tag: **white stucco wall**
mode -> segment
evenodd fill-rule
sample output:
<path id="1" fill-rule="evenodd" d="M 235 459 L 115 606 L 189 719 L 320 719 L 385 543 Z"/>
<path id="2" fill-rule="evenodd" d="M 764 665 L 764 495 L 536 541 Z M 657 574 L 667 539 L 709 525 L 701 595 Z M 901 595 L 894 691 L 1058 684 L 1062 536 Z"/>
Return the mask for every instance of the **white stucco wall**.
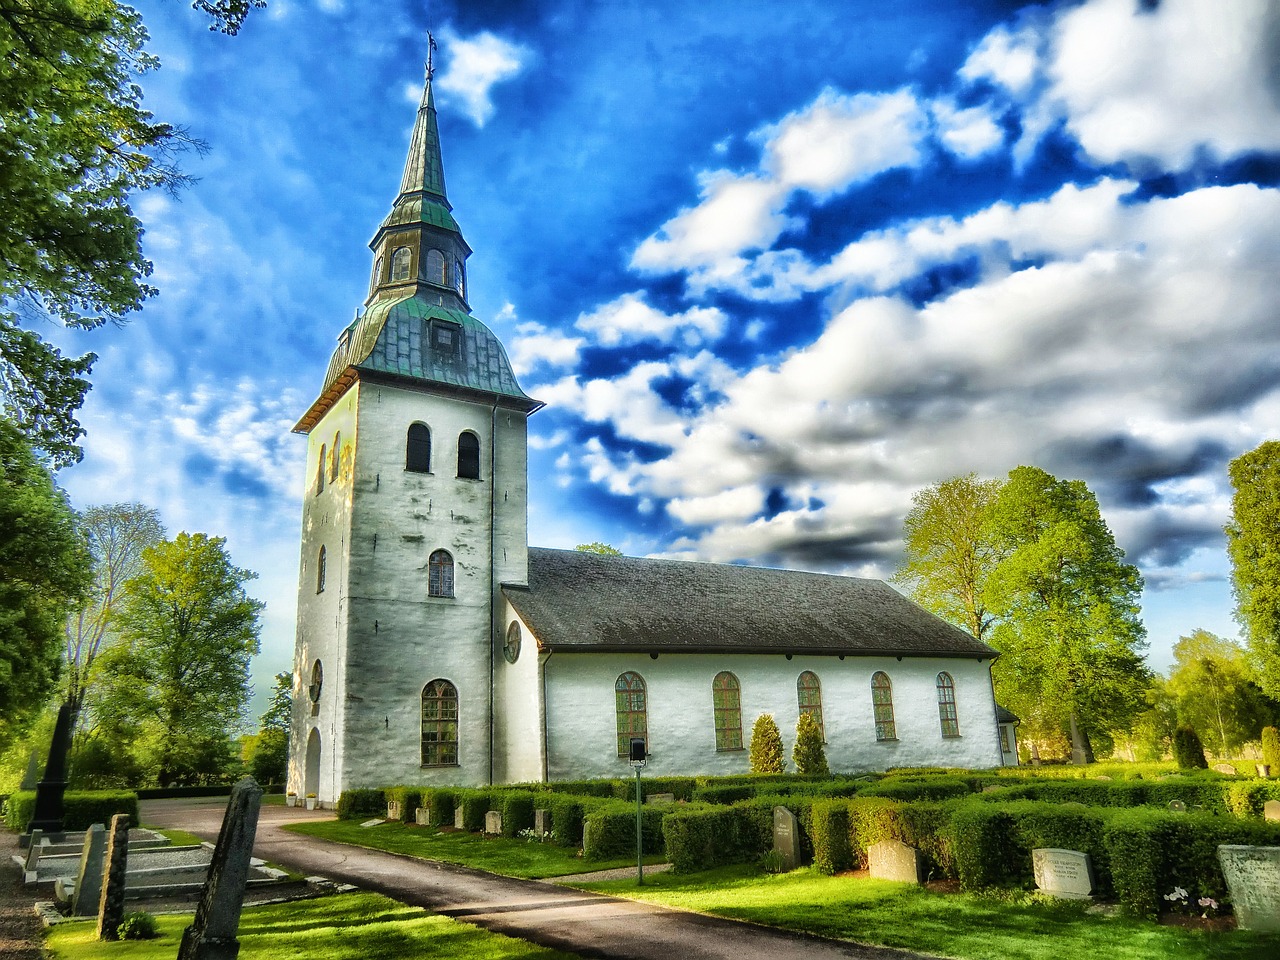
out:
<path id="1" fill-rule="evenodd" d="M 518 624 L 522 633 L 521 650 L 515 663 L 508 663 L 502 652 L 503 643 L 498 643 L 495 652 L 495 782 L 535 782 L 544 780 L 544 763 L 541 704 L 541 675 L 537 642 L 504 599 L 502 638 L 512 622 Z"/>
<path id="2" fill-rule="evenodd" d="M 560 653 L 553 653 L 546 664 L 548 773 L 550 780 L 628 775 L 628 761 L 617 757 L 614 682 L 624 670 L 642 675 L 647 687 L 650 760 L 645 772 L 654 775 L 732 774 L 749 772 L 748 750 L 752 726 L 759 713 L 772 713 L 781 730 L 789 763 L 799 713 L 796 682 L 801 671 L 812 670 L 821 682 L 827 759 L 833 771 L 882 770 L 896 766 L 939 765 L 972 768 L 994 767 L 1001 763 L 988 663 L 971 659 L 823 657 L 748 655 L 661 654 L 656 661 L 645 654 Z M 716 753 L 711 681 L 722 670 L 732 671 L 740 681 L 744 750 Z M 897 741 L 876 742 L 870 685 L 872 674 L 881 669 L 892 679 Z M 955 681 L 960 737 L 941 736 L 935 677 L 944 669 Z"/>

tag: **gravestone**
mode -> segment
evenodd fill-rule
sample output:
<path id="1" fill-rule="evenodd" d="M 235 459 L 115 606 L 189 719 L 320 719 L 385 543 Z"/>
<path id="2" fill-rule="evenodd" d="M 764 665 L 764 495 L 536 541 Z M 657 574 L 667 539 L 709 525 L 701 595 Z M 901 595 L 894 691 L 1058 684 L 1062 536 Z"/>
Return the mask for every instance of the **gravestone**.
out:
<path id="1" fill-rule="evenodd" d="M 501 811 L 491 810 L 486 813 L 484 830 L 485 834 L 498 835 L 502 833 L 502 816 Z"/>
<path id="2" fill-rule="evenodd" d="M 539 834 L 548 834 L 552 833 L 554 828 L 552 811 L 548 809 L 535 809 L 534 814 L 534 831 Z"/>
<path id="3" fill-rule="evenodd" d="M 1258 777 L 1263 778 L 1269 778 L 1271 774 L 1271 770 L 1270 765 L 1260 763 L 1255 765 Z"/>
<path id="4" fill-rule="evenodd" d="M 875 879 L 883 879 L 922 885 L 924 881 L 924 870 L 923 859 L 918 850 L 894 839 L 873 844 L 868 847 L 868 861 L 870 876 Z"/>
<path id="5" fill-rule="evenodd" d="M 455 829 L 461 830 L 465 829 L 465 819 L 464 808 L 462 804 L 458 804 L 455 808 L 454 817 L 454 825 Z"/>
<path id="6" fill-rule="evenodd" d="M 251 777 L 244 777 L 233 788 L 193 922 L 184 931 L 177 960 L 235 960 L 239 950 L 238 927 L 249 870 L 263 790 Z"/>
<path id="7" fill-rule="evenodd" d="M 1211 768 L 1215 771 L 1227 775 L 1235 775 L 1237 771 L 1233 764 L 1225 763 L 1217 763 Z"/>
<path id="8" fill-rule="evenodd" d="M 25 881 L 29 883 L 35 881 L 38 870 L 38 862 L 43 852 L 44 840 L 44 830 L 35 829 L 30 832 L 28 851 L 24 867 Z"/>
<path id="9" fill-rule="evenodd" d="M 118 928 L 124 914 L 124 905 L 128 849 L 129 815 L 117 814 L 112 817 L 106 857 L 106 867 L 98 907 L 97 935 L 99 940 L 118 940 Z"/>
<path id="10" fill-rule="evenodd" d="M 428 805 L 421 805 L 415 811 L 415 823 L 420 826 L 430 826 L 431 807 Z"/>
<path id="11" fill-rule="evenodd" d="M 656 793 L 645 796 L 645 804 L 675 804 L 675 796 L 671 793 Z"/>
<path id="12" fill-rule="evenodd" d="M 1280 932 L 1280 847 L 1260 847 L 1236 845 L 1220 845 L 1218 855 L 1229 890 L 1233 908 L 1239 928 L 1267 932 Z"/>
<path id="13" fill-rule="evenodd" d="M 1090 856 L 1084 852 L 1055 848 L 1037 848 L 1032 851 L 1034 877 L 1038 889 L 1053 896 L 1066 899 L 1089 899 L 1094 888 L 1094 878 Z"/>
<path id="14" fill-rule="evenodd" d="M 797 817 L 786 807 L 776 806 L 773 811 L 773 850 L 778 853 L 781 859 L 783 872 L 796 869 L 800 864 L 800 836 Z"/>
<path id="15" fill-rule="evenodd" d="M 402 819 L 401 815 L 402 811 L 401 802 L 397 800 L 388 800 L 386 806 L 386 820 L 397 822 Z"/>
<path id="16" fill-rule="evenodd" d="M 1280 800 L 1269 800 L 1264 804 L 1263 811 L 1264 819 L 1271 821 L 1280 821 Z"/>
<path id="17" fill-rule="evenodd" d="M 92 824 L 86 833 L 76 880 L 75 894 L 72 904 L 72 914 L 76 916 L 92 916 L 98 909 L 101 897 L 106 859 L 107 835 L 103 824 Z"/>
<path id="18" fill-rule="evenodd" d="M 35 806 L 29 829 L 41 829 L 47 832 L 60 832 L 63 826 L 63 800 L 66 784 L 67 756 L 70 748 L 73 713 L 70 703 L 64 702 L 60 707 L 43 777 L 37 784 Z"/>
<path id="19" fill-rule="evenodd" d="M 37 788 L 39 773 L 38 757 L 36 752 L 32 751 L 29 756 L 29 759 L 26 771 L 20 785 L 19 789 L 23 791 L 31 791 Z"/>
<path id="20" fill-rule="evenodd" d="M 1168 802 L 1168 810 L 1175 812 L 1185 812 L 1187 808 L 1185 802 L 1180 800 L 1175 799 Z"/>

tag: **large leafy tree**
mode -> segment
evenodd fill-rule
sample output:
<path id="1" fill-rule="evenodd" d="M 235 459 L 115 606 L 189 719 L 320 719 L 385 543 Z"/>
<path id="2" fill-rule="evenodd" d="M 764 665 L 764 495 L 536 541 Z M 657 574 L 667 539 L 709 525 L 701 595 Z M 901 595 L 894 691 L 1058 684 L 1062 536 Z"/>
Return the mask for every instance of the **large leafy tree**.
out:
<path id="1" fill-rule="evenodd" d="M 1229 463 L 1229 476 L 1234 488 L 1231 519 L 1226 529 L 1236 603 L 1236 617 L 1244 629 L 1249 648 L 1259 665 L 1261 686 L 1271 698 L 1280 699 L 1280 441 L 1268 441 Z"/>
<path id="2" fill-rule="evenodd" d="M 47 469 L 39 463 L 19 428 L 0 416 L 0 744 L 9 739 L 43 707 L 56 682 L 59 672 L 63 620 L 72 606 L 78 602 L 89 582 L 90 558 L 76 527 L 75 515 L 63 493 L 55 485 Z"/>
<path id="3" fill-rule="evenodd" d="M 1150 677 L 1141 655 L 1146 643 L 1138 602 L 1143 580 L 1136 568 L 1126 562 L 1101 514 L 1095 497 L 1082 480 L 1059 480 L 1039 468 L 1024 466 L 1012 470 L 992 509 L 990 533 L 1002 558 L 989 579 L 986 595 L 997 620 L 989 639 L 1002 653 L 993 670 L 1000 700 L 1021 716 L 1038 720 L 1043 727 L 1070 730 L 1074 758 L 1079 762 L 1093 761 L 1092 738 L 1124 727 L 1141 708 Z"/>
<path id="4" fill-rule="evenodd" d="M 984 640 L 994 620 L 986 598 L 986 584 L 1001 557 L 988 529 L 990 515 L 1001 487 L 1001 481 L 980 479 L 971 474 L 942 481 L 917 492 L 904 524 L 904 558 L 893 578 L 914 600 L 932 612 L 970 632 L 977 640 Z"/>
<path id="5" fill-rule="evenodd" d="M 275 675 L 274 686 L 268 708 L 259 718 L 259 732 L 247 739 L 244 755 L 250 774 L 261 784 L 284 783 L 288 753 L 288 741 L 292 715 L 292 674 L 282 672 Z"/>
<path id="6" fill-rule="evenodd" d="M 0 245 L 0 398 L 7 413 L 56 466 L 79 460 L 77 440 L 83 432 L 75 416 L 87 390 L 94 354 L 69 358 L 30 329 L 33 323 L 48 321 L 85 329 L 120 320 L 156 291 L 147 281 L 152 269 L 141 249 L 142 227 L 129 205 L 131 192 L 157 187 L 175 189 L 188 181 L 174 163 L 175 153 L 195 143 L 179 129 L 156 120 L 144 108 L 138 78 L 159 64 L 144 48 L 147 35 L 138 12 L 113 0 L 0 0 Z M 263 0 L 196 0 L 193 6 L 210 16 L 212 28 L 235 34 L 251 7 L 263 6 Z"/>
<path id="7" fill-rule="evenodd" d="M 1254 674 L 1242 646 L 1198 628 L 1180 639 L 1174 648 L 1174 664 L 1166 687 L 1175 699 L 1178 718 L 1181 723 L 1196 730 L 1208 750 L 1216 755 L 1233 755 L 1246 741 L 1259 739 L 1262 728 L 1275 718 L 1274 704 L 1270 704 L 1254 680 Z"/>
<path id="8" fill-rule="evenodd" d="M 142 572 L 127 583 L 118 619 L 121 639 L 100 656 L 101 676 L 92 698 L 103 722 L 119 729 L 136 728 L 145 768 L 158 783 L 193 783 L 218 777 L 230 756 L 232 737 L 240 728 L 249 695 L 249 661 L 258 649 L 258 617 L 264 605 L 247 594 L 243 585 L 257 575 L 232 565 L 223 539 L 185 533 L 143 552 Z"/>

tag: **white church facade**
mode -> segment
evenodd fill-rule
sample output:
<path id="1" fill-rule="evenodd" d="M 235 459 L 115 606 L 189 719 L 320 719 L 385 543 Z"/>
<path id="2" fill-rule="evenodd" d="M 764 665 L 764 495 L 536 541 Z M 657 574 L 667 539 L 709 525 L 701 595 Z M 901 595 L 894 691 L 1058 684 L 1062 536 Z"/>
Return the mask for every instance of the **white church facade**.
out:
<path id="1" fill-rule="evenodd" d="M 751 727 L 759 713 L 773 713 L 789 747 L 800 712 L 812 713 L 823 729 L 832 770 L 873 770 L 920 765 L 979 768 L 1017 762 L 1011 717 L 995 706 L 990 671 L 996 651 L 920 608 L 880 581 L 741 566 L 624 558 L 527 546 L 527 420 L 542 404 L 523 394 L 498 338 L 469 312 L 466 276 L 467 247 L 446 196 L 434 101 L 428 76 L 397 200 L 371 242 L 375 263 L 364 313 L 341 333 L 320 394 L 294 428 L 309 438 L 303 514 L 288 789 L 331 805 L 345 788 L 396 784 L 473 785 L 629 775 L 625 746 L 633 735 L 646 738 L 650 772 L 659 775 L 746 773 Z"/>

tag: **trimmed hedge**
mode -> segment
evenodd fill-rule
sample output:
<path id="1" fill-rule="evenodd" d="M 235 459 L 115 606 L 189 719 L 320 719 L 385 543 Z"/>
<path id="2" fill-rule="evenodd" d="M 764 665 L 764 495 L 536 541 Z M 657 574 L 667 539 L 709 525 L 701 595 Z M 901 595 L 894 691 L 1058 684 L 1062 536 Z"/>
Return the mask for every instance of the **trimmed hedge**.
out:
<path id="1" fill-rule="evenodd" d="M 516 837 L 523 830 L 531 830 L 534 825 L 535 794 L 529 791 L 513 790 L 500 793 L 494 797 L 502 816 L 502 836 L 510 838 Z"/>
<path id="2" fill-rule="evenodd" d="M 582 846 L 584 823 L 584 803 L 582 799 L 571 795 L 552 794 L 540 799 L 551 812 L 554 838 L 557 844 L 568 847 L 575 848 Z"/>
<path id="3" fill-rule="evenodd" d="M 486 815 L 489 810 L 495 809 L 491 791 L 474 789 L 459 789 L 455 795 L 455 813 L 459 806 L 463 810 L 462 825 L 464 830 L 471 832 L 483 832 L 486 824 Z"/>
<path id="4" fill-rule="evenodd" d="M 773 846 L 773 801 L 761 803 L 741 804 L 736 806 L 685 810 L 670 813 L 662 823 L 666 853 L 675 873 L 688 873 L 723 865 L 754 862 L 763 857 Z"/>
<path id="5" fill-rule="evenodd" d="M 339 818 L 345 820 L 366 819 L 376 817 L 386 817 L 386 792 L 381 788 L 353 788 L 344 791 L 340 794 L 336 811 Z"/>
<path id="6" fill-rule="evenodd" d="M 387 803 L 394 801 L 400 803 L 400 823 L 416 823 L 416 810 L 424 803 L 424 789 L 419 787 L 396 786 L 384 788 L 383 792 Z"/>
<path id="7" fill-rule="evenodd" d="M 454 823 L 457 798 L 455 790 L 448 788 L 427 788 L 422 791 L 421 804 L 429 809 L 428 820 L 431 827 L 447 826 L 452 827 Z"/>
<path id="8" fill-rule="evenodd" d="M 1258 780 L 1247 780 L 1227 783 L 1223 799 L 1227 811 L 1238 817 L 1262 817 L 1265 803 L 1269 800 L 1280 800 L 1280 781 Z"/>
<path id="9" fill-rule="evenodd" d="M 129 814 L 131 825 L 136 826 L 140 824 L 137 794 L 129 791 L 67 791 L 63 798 L 63 829 L 68 830 L 84 830 L 96 822 L 108 825 L 115 814 Z M 30 822 L 34 818 L 36 792 L 19 791 L 9 796 L 5 811 L 5 821 L 10 830 L 20 833 L 27 832 Z"/>
<path id="10" fill-rule="evenodd" d="M 609 859 L 634 854 L 636 846 L 636 812 L 634 807 L 619 803 L 603 805 L 589 813 L 584 820 L 583 841 L 583 860 Z M 663 821 L 670 808 L 658 807 L 641 807 L 642 850 L 647 854 L 664 852 Z"/>
<path id="11" fill-rule="evenodd" d="M 926 778 L 900 778 L 890 776 L 876 783 L 867 785 L 859 791 L 859 796 L 870 796 L 883 797 L 903 801 L 915 801 L 920 800 L 935 801 L 968 795 L 974 792 L 969 782 L 961 778 L 941 776 Z"/>
<path id="12" fill-rule="evenodd" d="M 955 878 L 955 863 L 948 831 L 955 802 L 904 802 L 878 797 L 861 797 L 848 802 L 849 822 L 849 846 L 855 862 L 866 866 L 869 846 L 882 841 L 895 840 L 915 848 L 923 854 L 931 876 Z"/>
<path id="13" fill-rule="evenodd" d="M 849 816 L 849 804 L 853 801 L 843 800 L 816 801 L 811 808 L 811 823 L 809 828 L 813 846 L 815 868 L 820 872 L 830 876 L 853 868 L 854 860 L 850 843 Z"/>

